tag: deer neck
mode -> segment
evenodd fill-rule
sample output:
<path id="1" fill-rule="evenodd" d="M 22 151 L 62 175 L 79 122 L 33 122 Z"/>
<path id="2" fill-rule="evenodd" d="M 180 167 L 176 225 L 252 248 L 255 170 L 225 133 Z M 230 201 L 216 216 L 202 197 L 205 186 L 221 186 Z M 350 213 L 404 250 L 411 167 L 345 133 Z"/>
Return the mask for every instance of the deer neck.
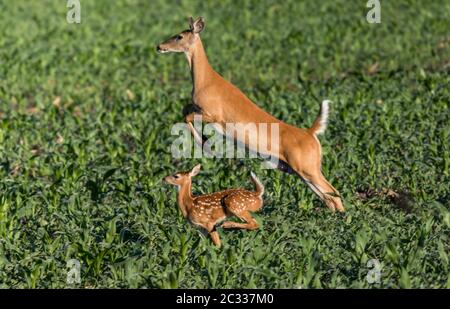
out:
<path id="1" fill-rule="evenodd" d="M 189 51 L 186 54 L 188 61 L 191 73 L 193 84 L 194 92 L 202 88 L 210 82 L 210 78 L 213 74 L 213 70 L 209 63 L 200 37 L 198 37 L 196 41 Z"/>
<path id="2" fill-rule="evenodd" d="M 181 211 L 182 211 L 184 217 L 186 218 L 188 215 L 190 211 L 193 202 L 193 198 L 191 194 L 191 183 L 190 181 L 180 186 L 179 186 L 178 190 L 177 201 Z"/>

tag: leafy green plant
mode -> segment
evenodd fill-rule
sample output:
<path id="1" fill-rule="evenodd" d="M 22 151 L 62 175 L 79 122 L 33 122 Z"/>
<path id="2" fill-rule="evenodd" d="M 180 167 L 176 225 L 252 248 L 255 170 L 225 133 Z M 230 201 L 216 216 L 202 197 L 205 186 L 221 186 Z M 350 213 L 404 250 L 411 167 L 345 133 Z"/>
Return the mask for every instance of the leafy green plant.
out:
<path id="1" fill-rule="evenodd" d="M 365 1 L 249 1 L 176 1 L 106 0 L 82 1 L 82 24 L 67 24 L 65 1 L 13 1 L 0 2 L 0 288 L 67 288 L 67 261 L 74 258 L 80 262 L 81 288 L 247 288 L 449 288 L 450 206 L 449 167 L 450 93 L 448 17 L 450 13 L 450 1 L 386 1 L 382 3 L 382 24 L 369 24 L 365 21 Z M 328 129 L 321 137 L 324 173 L 342 195 L 347 212 L 343 215 L 331 214 L 297 177 L 261 168 L 261 161 L 253 159 L 174 159 L 171 155 L 171 125 L 183 121 L 182 108 L 191 101 L 191 81 L 185 58 L 179 55 L 156 55 L 155 45 L 186 26 L 189 15 L 205 16 L 207 25 L 202 37 L 212 66 L 271 114 L 295 126 L 310 127 L 322 99 L 331 99 Z M 175 171 L 192 168 L 200 160 L 204 170 L 194 181 L 194 194 L 248 185 L 250 171 L 256 172 L 266 186 L 265 205 L 256 218 L 262 227 L 256 231 L 219 231 L 224 246 L 220 251 L 183 219 L 176 205 L 175 190 L 163 184 L 161 178 Z M 368 283 L 368 260 L 376 259 L 382 265 L 379 282 Z"/>

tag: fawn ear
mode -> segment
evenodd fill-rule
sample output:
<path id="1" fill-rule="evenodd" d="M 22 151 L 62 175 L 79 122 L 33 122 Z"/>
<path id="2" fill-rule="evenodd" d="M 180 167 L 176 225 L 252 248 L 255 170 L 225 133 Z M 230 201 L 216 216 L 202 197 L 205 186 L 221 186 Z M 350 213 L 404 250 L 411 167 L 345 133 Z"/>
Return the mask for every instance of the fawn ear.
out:
<path id="1" fill-rule="evenodd" d="M 199 33 L 204 30 L 205 26 L 205 21 L 203 17 L 199 17 L 195 22 L 191 16 L 190 18 L 190 30 L 194 33 Z"/>
<path id="2" fill-rule="evenodd" d="M 195 176 L 200 172 L 201 164 L 199 164 L 195 166 L 189 174 L 191 177 L 194 176 Z"/>

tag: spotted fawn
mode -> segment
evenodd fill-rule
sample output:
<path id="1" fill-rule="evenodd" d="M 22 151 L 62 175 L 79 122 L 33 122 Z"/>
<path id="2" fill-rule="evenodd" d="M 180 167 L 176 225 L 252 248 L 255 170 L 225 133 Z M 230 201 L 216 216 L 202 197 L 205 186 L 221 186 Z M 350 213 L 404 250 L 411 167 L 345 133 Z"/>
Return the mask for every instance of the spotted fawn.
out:
<path id="1" fill-rule="evenodd" d="M 195 196 L 192 195 L 191 190 L 192 177 L 199 173 L 201 165 L 197 165 L 189 172 L 179 172 L 164 178 L 164 181 L 178 187 L 177 203 L 184 217 L 193 224 L 206 230 L 217 247 L 221 247 L 221 242 L 215 226 L 227 218 L 235 216 L 246 223 L 226 221 L 220 225 L 224 228 L 239 228 L 243 229 L 254 230 L 259 227 L 257 222 L 252 216 L 250 212 L 255 212 L 262 208 L 263 202 L 262 196 L 264 192 L 264 186 L 252 172 L 251 177 L 257 191 L 250 191 L 243 189 L 230 189 L 214 193 Z"/>

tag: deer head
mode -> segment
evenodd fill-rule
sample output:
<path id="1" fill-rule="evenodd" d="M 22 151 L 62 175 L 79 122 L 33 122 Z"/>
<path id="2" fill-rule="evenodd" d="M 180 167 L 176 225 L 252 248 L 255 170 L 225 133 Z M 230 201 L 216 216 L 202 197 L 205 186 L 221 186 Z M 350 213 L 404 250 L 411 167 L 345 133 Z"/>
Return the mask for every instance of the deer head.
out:
<path id="1" fill-rule="evenodd" d="M 191 171 L 185 172 L 179 172 L 172 175 L 166 176 L 164 179 L 164 181 L 170 184 L 175 185 L 180 187 L 191 182 L 191 178 L 197 175 L 200 171 L 201 166 L 202 165 L 198 164 Z"/>
<path id="2" fill-rule="evenodd" d="M 188 53 L 199 37 L 199 33 L 204 30 L 205 26 L 205 20 L 201 17 L 194 21 L 191 16 L 189 19 L 189 29 L 181 32 L 171 37 L 157 46 L 157 53 L 181 52 Z"/>

